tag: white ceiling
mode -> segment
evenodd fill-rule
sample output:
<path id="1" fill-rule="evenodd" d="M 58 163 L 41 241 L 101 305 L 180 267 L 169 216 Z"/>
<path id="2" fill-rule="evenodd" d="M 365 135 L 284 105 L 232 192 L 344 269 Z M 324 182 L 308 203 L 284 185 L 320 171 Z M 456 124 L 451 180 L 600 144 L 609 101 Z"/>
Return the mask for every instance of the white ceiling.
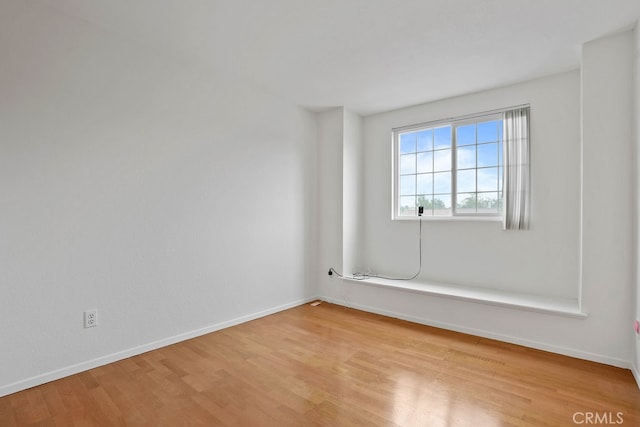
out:
<path id="1" fill-rule="evenodd" d="M 632 28 L 640 15 L 640 0 L 215 0 L 39 0 L 49 5 L 154 48 L 169 50 L 175 55 L 203 62 L 217 73 L 238 78 L 306 107 L 318 109 L 334 106 L 345 106 L 364 115 L 490 88 L 572 69 L 579 66 L 581 44 L 610 33 Z"/>

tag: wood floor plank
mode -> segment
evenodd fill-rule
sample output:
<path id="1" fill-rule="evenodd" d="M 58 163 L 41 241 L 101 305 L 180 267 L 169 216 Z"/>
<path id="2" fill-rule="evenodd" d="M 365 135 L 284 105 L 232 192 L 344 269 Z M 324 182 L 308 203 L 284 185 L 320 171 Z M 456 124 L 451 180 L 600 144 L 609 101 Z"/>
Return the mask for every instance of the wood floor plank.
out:
<path id="1" fill-rule="evenodd" d="M 572 425 L 575 412 L 617 417 L 619 412 L 625 425 L 640 425 L 640 391 L 630 371 L 492 340 L 439 329 L 323 303 L 315 307 L 305 305 L 114 363 L 14 394 L 0 399 L 0 426 L 165 426 L 188 425 L 219 426 L 300 426 L 561 426 Z"/>

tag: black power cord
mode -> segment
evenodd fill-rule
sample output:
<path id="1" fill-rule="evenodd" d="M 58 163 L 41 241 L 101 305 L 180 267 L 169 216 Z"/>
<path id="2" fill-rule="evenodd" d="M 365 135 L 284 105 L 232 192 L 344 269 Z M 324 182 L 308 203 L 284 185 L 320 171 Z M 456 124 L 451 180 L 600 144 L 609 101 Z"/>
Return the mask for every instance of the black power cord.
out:
<path id="1" fill-rule="evenodd" d="M 421 205 L 419 208 L 419 265 L 418 271 L 410 277 L 399 278 L 395 277 L 391 277 L 375 274 L 364 273 L 362 272 L 355 273 L 350 277 L 346 277 L 354 280 L 365 280 L 369 278 L 377 278 L 389 280 L 407 281 L 415 279 L 421 272 L 422 268 L 422 218 L 423 208 Z M 333 275 L 334 273 L 341 278 L 345 278 L 345 276 L 337 271 L 332 267 L 329 268 L 328 275 Z"/>

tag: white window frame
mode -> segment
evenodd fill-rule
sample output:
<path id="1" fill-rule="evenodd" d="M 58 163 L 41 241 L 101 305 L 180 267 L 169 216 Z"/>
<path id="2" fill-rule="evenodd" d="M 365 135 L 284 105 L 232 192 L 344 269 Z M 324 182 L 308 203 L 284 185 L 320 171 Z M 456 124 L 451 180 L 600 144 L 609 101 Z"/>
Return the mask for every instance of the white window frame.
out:
<path id="1" fill-rule="evenodd" d="M 419 218 L 427 220 L 478 220 L 501 221 L 504 216 L 504 208 L 495 213 L 481 212 L 457 212 L 456 208 L 457 188 L 457 153 L 456 128 L 462 126 L 474 123 L 496 120 L 503 120 L 504 112 L 515 107 L 508 108 L 453 118 L 434 121 L 406 126 L 392 129 L 392 220 L 415 220 Z M 425 215 L 420 217 L 416 215 L 399 215 L 400 183 L 400 135 L 406 133 L 446 126 L 451 126 L 451 202 L 451 213 L 447 215 Z M 501 162 L 498 166 L 504 170 L 504 153 Z M 504 184 L 501 176 L 502 184 L 500 189 L 502 193 Z M 504 143 L 501 137 L 500 143 Z"/>

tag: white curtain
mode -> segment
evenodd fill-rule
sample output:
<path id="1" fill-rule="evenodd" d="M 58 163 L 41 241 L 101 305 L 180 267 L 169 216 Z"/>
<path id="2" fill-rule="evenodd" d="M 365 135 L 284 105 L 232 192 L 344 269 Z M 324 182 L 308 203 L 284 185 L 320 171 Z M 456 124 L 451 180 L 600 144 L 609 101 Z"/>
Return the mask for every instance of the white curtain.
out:
<path id="1" fill-rule="evenodd" d="M 503 129 L 504 151 L 503 196 L 504 200 L 504 214 L 503 229 L 508 230 L 520 230 L 529 228 L 530 205 L 529 200 L 530 194 L 530 176 L 529 163 L 530 157 L 529 134 L 529 107 L 525 107 L 504 112 Z"/>

